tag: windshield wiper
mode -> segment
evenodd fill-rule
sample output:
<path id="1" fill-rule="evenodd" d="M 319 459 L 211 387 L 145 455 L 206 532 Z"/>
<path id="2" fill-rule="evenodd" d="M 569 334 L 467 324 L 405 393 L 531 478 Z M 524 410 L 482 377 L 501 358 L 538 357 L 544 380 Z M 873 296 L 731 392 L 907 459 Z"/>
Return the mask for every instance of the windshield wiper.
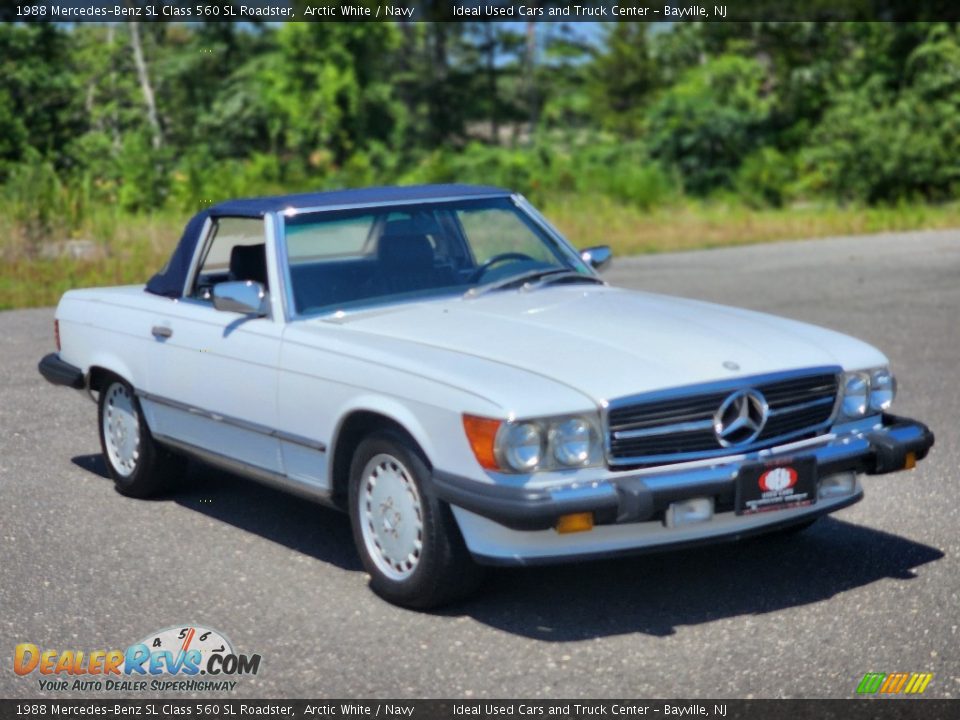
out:
<path id="1" fill-rule="evenodd" d="M 593 284 L 604 284 L 604 281 L 597 277 L 590 275 L 585 275 L 572 270 L 567 270 L 559 272 L 553 273 L 547 276 L 544 276 L 535 282 L 526 282 L 523 289 L 534 289 L 557 283 L 570 282 L 585 282 Z"/>
<path id="2" fill-rule="evenodd" d="M 464 293 L 464 298 L 473 298 L 493 291 L 507 289 L 520 285 L 529 285 L 533 287 L 543 286 L 554 281 L 570 280 L 575 278 L 594 283 L 604 283 L 599 278 L 583 275 L 567 268 L 552 268 L 532 270 L 512 276 L 487 284 L 474 287 Z M 535 285 L 531 284 L 537 280 L 541 281 Z"/>

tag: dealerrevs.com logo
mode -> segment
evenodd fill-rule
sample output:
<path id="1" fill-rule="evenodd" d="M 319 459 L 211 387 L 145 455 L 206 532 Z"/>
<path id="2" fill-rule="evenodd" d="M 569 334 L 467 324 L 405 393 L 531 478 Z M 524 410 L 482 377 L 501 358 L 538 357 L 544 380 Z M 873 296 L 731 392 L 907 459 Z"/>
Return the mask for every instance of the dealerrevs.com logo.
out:
<path id="1" fill-rule="evenodd" d="M 164 692 L 233 691 L 238 683 L 237 676 L 257 675 L 261 664 L 261 655 L 238 654 L 224 635 L 215 630 L 198 626 L 186 625 L 172 627 L 153 633 L 125 648 L 94 651 L 42 649 L 31 643 L 17 644 L 14 654 L 14 670 L 17 675 L 36 677 L 40 691 Z"/>

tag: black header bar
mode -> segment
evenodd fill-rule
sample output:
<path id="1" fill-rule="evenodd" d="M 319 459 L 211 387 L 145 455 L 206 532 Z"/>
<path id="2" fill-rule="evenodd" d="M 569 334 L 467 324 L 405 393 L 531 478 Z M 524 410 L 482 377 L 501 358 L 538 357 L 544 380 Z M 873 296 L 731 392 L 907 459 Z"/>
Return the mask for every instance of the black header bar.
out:
<path id="1" fill-rule="evenodd" d="M 921 21 L 960 20 L 960 4 L 954 0 L 722 0 L 715 2 L 700 0 L 600 0 L 549 1 L 537 0 L 347 0 L 224 0 L 217 2 L 190 0 L 37 0 L 32 3 L 15 0 L 0 7 L 0 20 L 26 22 L 191 22 L 214 21 L 240 22 L 333 21 L 373 22 L 679 22 L 702 21 Z"/>
<path id="2" fill-rule="evenodd" d="M 0 720 L 100 718 L 104 720 L 133 717 L 210 719 L 215 718 L 281 718 L 299 720 L 363 719 L 462 720 L 473 718 L 508 718 L 522 720 L 583 720 L 591 718 L 657 719 L 764 720 L 780 717 L 795 720 L 951 720 L 960 714 L 960 700 L 888 699 L 852 700 L 636 700 L 447 700 L 248 700 L 195 698 L 189 699 L 109 700 L 56 700 L 44 699 L 0 700 Z"/>

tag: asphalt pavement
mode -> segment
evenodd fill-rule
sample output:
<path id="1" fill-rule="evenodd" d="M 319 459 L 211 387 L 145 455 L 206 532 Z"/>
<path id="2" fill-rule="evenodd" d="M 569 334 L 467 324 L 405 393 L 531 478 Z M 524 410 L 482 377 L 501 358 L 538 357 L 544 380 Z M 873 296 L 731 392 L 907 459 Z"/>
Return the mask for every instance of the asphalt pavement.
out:
<path id="1" fill-rule="evenodd" d="M 15 644 L 88 651 L 122 648 L 162 628 L 192 624 L 221 630 L 239 652 L 263 656 L 259 674 L 241 678 L 233 697 L 366 698 L 635 698 L 851 697 L 865 672 L 933 672 L 926 697 L 960 697 L 960 391 L 960 230 L 817 240 L 614 260 L 606 276 L 612 283 L 762 310 L 844 331 L 881 347 L 901 382 L 896 412 L 926 421 L 938 436 L 930 456 L 913 471 L 865 479 L 866 499 L 796 536 L 559 567 L 494 570 L 479 596 L 438 613 L 417 613 L 390 606 L 371 593 L 353 547 L 346 516 L 194 463 L 181 489 L 164 499 L 138 502 L 115 493 L 99 453 L 95 407 L 86 395 L 47 384 L 35 370 L 39 357 L 52 350 L 52 308 L 0 314 L 0 697 L 139 697 L 130 693 L 42 692 L 35 674 L 21 678 L 12 671 Z"/>

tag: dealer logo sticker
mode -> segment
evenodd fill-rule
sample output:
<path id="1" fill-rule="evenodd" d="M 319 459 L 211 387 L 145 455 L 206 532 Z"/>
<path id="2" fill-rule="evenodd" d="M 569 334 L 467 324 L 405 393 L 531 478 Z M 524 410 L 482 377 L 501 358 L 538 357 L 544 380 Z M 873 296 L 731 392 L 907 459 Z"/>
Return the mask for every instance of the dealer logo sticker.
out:
<path id="1" fill-rule="evenodd" d="M 139 641 L 125 648 L 89 651 L 43 649 L 32 643 L 19 643 L 14 650 L 14 672 L 19 676 L 37 678 L 39 691 L 155 692 L 160 691 L 196 692 L 201 691 L 233 691 L 239 682 L 235 677 L 258 674 L 261 664 L 261 655 L 237 653 L 229 640 L 219 631 L 198 625 L 184 624 L 163 629 L 149 634 Z"/>
<path id="2" fill-rule="evenodd" d="M 793 487 L 797 481 L 797 473 L 792 467 L 777 467 L 762 474 L 759 480 L 759 487 L 762 492 L 773 492 L 780 493 Z"/>

